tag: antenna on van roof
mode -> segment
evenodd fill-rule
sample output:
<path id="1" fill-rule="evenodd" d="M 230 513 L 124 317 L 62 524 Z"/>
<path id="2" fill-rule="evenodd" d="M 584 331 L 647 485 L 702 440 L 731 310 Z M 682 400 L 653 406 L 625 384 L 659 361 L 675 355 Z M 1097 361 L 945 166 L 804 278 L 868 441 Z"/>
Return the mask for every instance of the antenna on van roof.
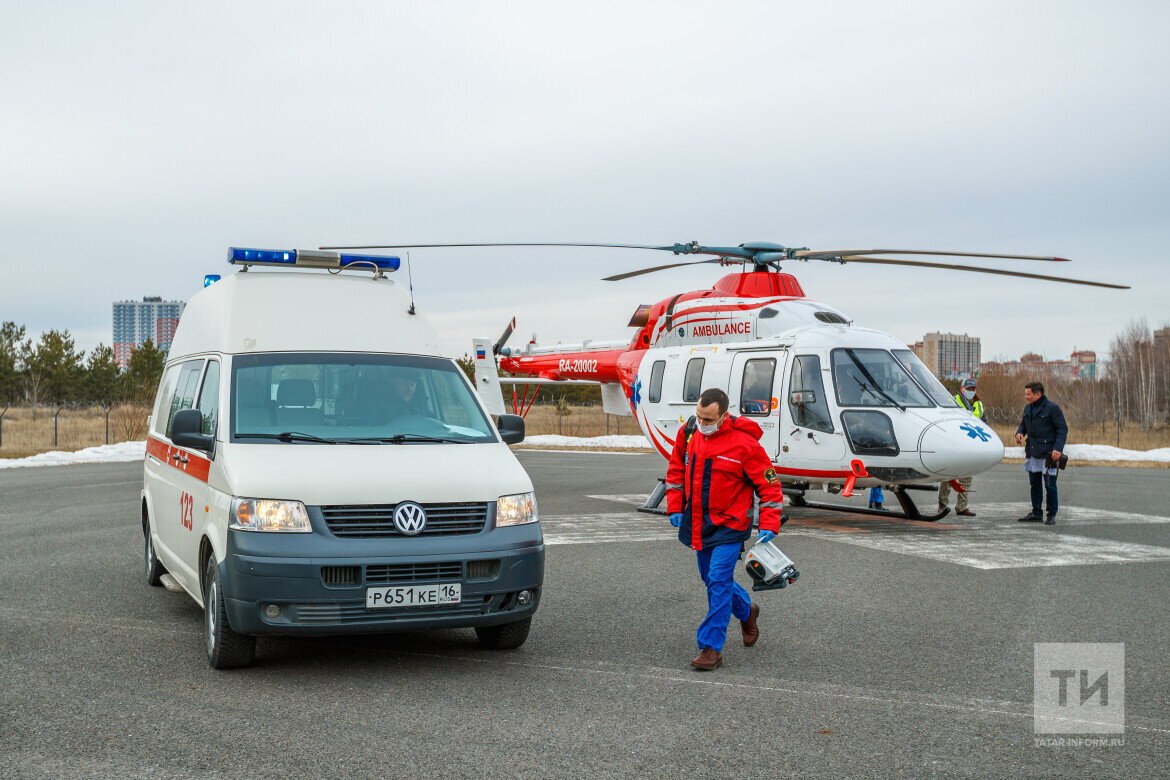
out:
<path id="1" fill-rule="evenodd" d="M 411 300 L 411 304 L 408 313 L 412 315 L 416 314 L 415 305 L 413 295 L 413 287 L 411 267 L 410 257 L 410 253 L 406 252 L 408 272 L 409 291 Z"/>

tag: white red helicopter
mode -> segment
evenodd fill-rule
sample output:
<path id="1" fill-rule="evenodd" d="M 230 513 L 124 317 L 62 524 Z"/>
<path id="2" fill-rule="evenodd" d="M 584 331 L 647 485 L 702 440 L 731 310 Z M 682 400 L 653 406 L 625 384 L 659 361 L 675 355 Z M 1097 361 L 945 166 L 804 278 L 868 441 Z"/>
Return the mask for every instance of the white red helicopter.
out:
<path id="1" fill-rule="evenodd" d="M 947 509 L 923 516 L 907 494 L 907 490 L 936 490 L 938 483 L 977 474 L 1001 462 L 1005 448 L 995 432 L 964 409 L 905 344 L 887 333 L 859 326 L 840 310 L 808 298 L 795 276 L 781 271 L 779 263 L 810 260 L 907 266 L 984 273 L 1118 289 L 1126 286 L 1001 269 L 903 259 L 882 255 L 922 255 L 1062 262 L 1058 257 L 910 250 L 859 250 L 809 251 L 760 241 L 733 247 L 710 247 L 693 243 L 664 246 L 608 244 L 441 244 L 322 248 L 331 249 L 396 249 L 500 246 L 558 246 L 644 249 L 710 257 L 646 268 L 605 278 L 608 282 L 695 263 L 743 266 L 741 272 L 725 275 L 710 289 L 681 293 L 637 309 L 628 325 L 638 329 L 630 340 L 507 348 L 515 319 L 497 341 L 475 339 L 476 385 L 493 415 L 506 412 L 497 369 L 526 378 L 502 381 L 538 385 L 545 383 L 599 384 L 606 413 L 634 417 L 653 447 L 668 459 L 679 428 L 686 424 L 702 389 L 717 386 L 729 393 L 732 413 L 751 417 L 763 428 L 762 444 L 772 457 L 790 504 L 885 515 L 897 513 L 810 502 L 805 493 L 816 488 L 849 497 L 855 488 L 882 486 L 893 491 L 906 518 L 931 521 L 945 517 Z M 513 393 L 513 413 L 524 414 L 531 405 L 526 387 L 522 401 Z M 661 486 L 644 509 L 656 508 L 663 493 Z"/>

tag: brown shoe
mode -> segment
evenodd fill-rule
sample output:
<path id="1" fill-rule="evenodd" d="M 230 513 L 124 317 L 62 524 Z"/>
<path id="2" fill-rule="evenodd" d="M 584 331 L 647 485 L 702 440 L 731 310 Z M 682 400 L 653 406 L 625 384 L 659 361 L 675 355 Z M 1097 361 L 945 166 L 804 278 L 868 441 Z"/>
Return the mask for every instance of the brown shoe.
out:
<path id="1" fill-rule="evenodd" d="M 967 517 L 971 517 L 976 516 L 976 513 L 968 509 L 961 510 L 956 513 L 957 515 Z"/>
<path id="2" fill-rule="evenodd" d="M 692 660 L 691 665 L 694 669 L 704 671 L 712 671 L 722 665 L 722 660 L 721 653 L 711 648 L 704 648 L 698 657 Z"/>
<path id="3" fill-rule="evenodd" d="M 750 647 L 755 644 L 759 637 L 759 631 L 757 625 L 757 619 L 760 611 L 758 604 L 753 603 L 750 608 L 748 620 L 741 622 L 743 641 L 745 647 Z"/>

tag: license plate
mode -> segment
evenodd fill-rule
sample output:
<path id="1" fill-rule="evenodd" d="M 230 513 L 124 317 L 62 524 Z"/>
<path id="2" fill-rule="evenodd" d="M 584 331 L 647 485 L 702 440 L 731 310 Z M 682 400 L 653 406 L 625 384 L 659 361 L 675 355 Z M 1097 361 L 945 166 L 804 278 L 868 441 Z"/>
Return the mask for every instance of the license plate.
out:
<path id="1" fill-rule="evenodd" d="M 461 603 L 461 583 L 441 583 L 430 585 L 396 586 L 367 588 L 366 605 L 368 609 L 452 605 Z"/>

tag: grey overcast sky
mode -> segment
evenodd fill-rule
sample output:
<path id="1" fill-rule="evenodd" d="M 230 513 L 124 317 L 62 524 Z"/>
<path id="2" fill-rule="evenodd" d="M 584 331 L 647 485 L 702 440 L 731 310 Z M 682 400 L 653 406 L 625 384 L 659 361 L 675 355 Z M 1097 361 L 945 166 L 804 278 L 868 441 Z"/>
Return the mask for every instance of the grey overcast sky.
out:
<path id="1" fill-rule="evenodd" d="M 1059 255 L 1075 262 L 1024 269 L 1134 284 L 1123 292 L 941 271 L 792 264 L 808 294 L 909 342 L 938 329 L 981 336 L 985 359 L 1036 350 L 1057 358 L 1080 346 L 1102 350 L 1130 318 L 1169 321 L 1170 169 L 1170 2 L 632 2 L 98 3 L 0 0 L 0 319 L 25 323 L 32 333 L 68 327 L 85 349 L 111 340 L 111 301 L 148 295 L 187 299 L 208 272 L 225 273 L 228 245 L 292 248 L 334 243 L 528 241 L 737 244 L 755 239 L 816 248 L 904 247 Z M 721 271 L 710 266 L 663 272 L 620 283 L 601 283 L 600 276 L 669 261 L 670 255 L 619 250 L 419 250 L 412 255 L 417 304 L 434 319 L 450 351 L 464 352 L 475 335 L 496 335 L 514 313 L 522 338 L 535 331 L 543 341 L 625 337 L 634 306 L 714 283 Z"/>

